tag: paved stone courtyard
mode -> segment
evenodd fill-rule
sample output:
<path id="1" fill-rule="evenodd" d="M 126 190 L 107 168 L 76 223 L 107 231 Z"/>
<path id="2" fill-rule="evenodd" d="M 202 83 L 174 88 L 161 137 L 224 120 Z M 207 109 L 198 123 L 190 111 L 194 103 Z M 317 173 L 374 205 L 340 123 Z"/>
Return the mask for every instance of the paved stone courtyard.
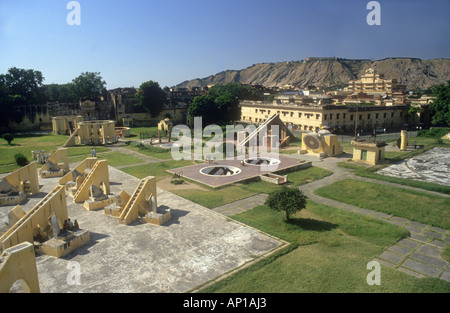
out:
<path id="1" fill-rule="evenodd" d="M 450 149 L 437 147 L 417 156 L 411 158 L 385 168 L 377 172 L 379 174 L 390 176 L 417 180 L 450 186 Z"/>
<path id="2" fill-rule="evenodd" d="M 111 293 L 146 292 L 186 292 L 202 284 L 247 265 L 261 257 L 267 256 L 278 248 L 285 246 L 285 242 L 242 224 L 231 220 L 220 214 L 158 188 L 158 206 L 165 206 L 172 209 L 172 220 L 160 227 L 144 223 L 136 222 L 130 225 L 121 225 L 116 218 L 104 215 L 103 211 L 88 211 L 80 204 L 73 204 L 71 196 L 67 196 L 69 216 L 72 220 L 77 219 L 82 229 L 90 230 L 91 235 L 90 242 L 61 259 L 47 256 L 37 256 L 37 263 L 41 292 L 48 293 L 73 292 L 107 292 Z M 111 193 L 118 194 L 122 189 L 131 194 L 140 180 L 110 166 Z M 40 180 L 42 187 L 40 195 L 27 201 L 23 206 L 26 212 L 57 183 L 58 179 Z M 79 262 L 81 274 L 81 285 L 72 285 L 67 283 L 67 277 L 71 272 L 70 261 Z M 0 218 L 2 225 L 7 221 L 7 214 L 12 207 L 2 207 Z"/>

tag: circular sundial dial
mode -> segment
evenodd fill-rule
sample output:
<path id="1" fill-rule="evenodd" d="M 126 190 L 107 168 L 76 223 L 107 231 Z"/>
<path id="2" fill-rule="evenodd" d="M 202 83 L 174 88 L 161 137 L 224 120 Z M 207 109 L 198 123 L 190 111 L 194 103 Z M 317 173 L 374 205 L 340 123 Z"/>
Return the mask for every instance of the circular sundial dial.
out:
<path id="1" fill-rule="evenodd" d="M 315 134 L 310 134 L 312 135 L 305 135 L 303 139 L 307 148 L 311 150 L 316 150 L 320 148 L 321 146 L 321 140 L 319 136 Z"/>

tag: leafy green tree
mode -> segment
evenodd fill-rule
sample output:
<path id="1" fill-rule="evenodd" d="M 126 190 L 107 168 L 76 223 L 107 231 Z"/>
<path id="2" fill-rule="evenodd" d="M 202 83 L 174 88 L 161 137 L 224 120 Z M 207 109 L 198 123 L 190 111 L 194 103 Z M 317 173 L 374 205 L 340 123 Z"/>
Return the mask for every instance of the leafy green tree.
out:
<path id="1" fill-rule="evenodd" d="M 216 107 L 215 98 L 210 95 L 205 95 L 201 96 L 198 96 L 194 98 L 190 105 L 188 109 L 188 115 L 192 123 L 195 117 L 202 117 L 202 121 L 204 125 L 212 124 L 216 123 L 217 119 L 217 115 L 218 113 Z"/>
<path id="2" fill-rule="evenodd" d="M 13 120 L 20 124 L 24 115 L 23 106 L 39 103 L 40 95 L 40 87 L 44 79 L 41 72 L 30 69 L 28 70 L 14 67 L 9 69 L 7 73 L 0 75 L 0 121 L 1 125 L 8 125 L 9 120 Z M 30 113 L 33 111 L 31 109 L 26 111 Z"/>
<path id="3" fill-rule="evenodd" d="M 2 135 L 2 138 L 7 141 L 10 146 L 11 144 L 11 143 L 14 139 L 13 135 L 10 134 L 10 133 L 6 133 Z"/>
<path id="4" fill-rule="evenodd" d="M 105 95 L 106 91 L 106 83 L 101 76 L 99 72 L 85 72 L 78 76 L 77 78 L 73 79 L 72 83 L 73 97 L 78 101 L 79 99 L 88 98 L 94 101 L 98 101 L 102 95 Z"/>
<path id="5" fill-rule="evenodd" d="M 231 82 L 233 83 L 215 85 L 209 89 L 209 94 L 215 97 L 225 94 L 230 94 L 239 100 L 263 100 L 263 96 L 262 96 L 255 90 L 248 86 L 238 83 Z"/>
<path id="6" fill-rule="evenodd" d="M 297 188 L 293 187 L 286 187 L 284 186 L 280 189 L 276 190 L 270 193 L 264 204 L 273 210 L 281 212 L 285 212 L 286 220 L 290 220 L 290 216 L 300 211 L 306 207 L 307 199 L 306 195 L 304 195 L 302 191 Z"/>
<path id="7" fill-rule="evenodd" d="M 41 72 L 30 69 L 21 69 L 14 67 L 9 69 L 7 73 L 0 75 L 0 85 L 4 85 L 0 88 L 4 90 L 2 91 L 12 96 L 19 95 L 23 97 L 24 103 L 22 104 L 34 104 L 39 102 L 39 89 L 43 82 L 44 78 Z"/>
<path id="8" fill-rule="evenodd" d="M 68 103 L 78 102 L 79 99 L 75 93 L 74 86 L 71 82 L 66 84 L 55 84 L 43 85 L 41 88 L 41 103 L 53 102 Z"/>
<path id="9" fill-rule="evenodd" d="M 431 103 L 429 107 L 431 115 L 431 123 L 436 126 L 450 126 L 450 80 L 448 80 L 446 84 L 442 84 L 431 87 L 431 91 L 432 95 L 437 98 Z"/>
<path id="10" fill-rule="evenodd" d="M 167 102 L 167 96 L 163 89 L 159 85 L 159 83 L 150 80 L 141 84 L 141 85 L 136 96 L 138 100 L 137 107 L 142 109 L 150 114 L 151 117 L 156 117 L 164 110 L 164 106 Z"/>
<path id="11" fill-rule="evenodd" d="M 219 119 L 222 123 L 225 122 L 239 120 L 240 118 L 240 110 L 238 97 L 228 92 L 218 95 L 215 99 L 215 103 L 219 113 Z"/>

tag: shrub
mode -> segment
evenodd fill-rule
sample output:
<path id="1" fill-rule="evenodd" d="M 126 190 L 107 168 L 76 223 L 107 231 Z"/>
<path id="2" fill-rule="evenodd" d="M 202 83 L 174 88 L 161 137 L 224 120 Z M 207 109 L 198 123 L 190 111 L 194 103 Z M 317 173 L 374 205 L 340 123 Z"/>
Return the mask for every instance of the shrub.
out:
<path id="1" fill-rule="evenodd" d="M 11 144 L 11 143 L 14 139 L 14 138 L 11 134 L 7 133 L 6 133 L 4 134 L 3 134 L 2 138 L 7 141 L 10 146 Z"/>
<path id="2" fill-rule="evenodd" d="M 417 135 L 419 137 L 432 138 L 439 139 L 441 138 L 450 132 L 450 129 L 448 128 L 431 128 L 433 129 L 425 130 L 420 130 Z"/>
<path id="3" fill-rule="evenodd" d="M 23 167 L 24 166 L 28 164 L 29 163 L 27 159 L 23 154 L 20 153 L 15 155 L 15 160 L 18 165 Z"/>

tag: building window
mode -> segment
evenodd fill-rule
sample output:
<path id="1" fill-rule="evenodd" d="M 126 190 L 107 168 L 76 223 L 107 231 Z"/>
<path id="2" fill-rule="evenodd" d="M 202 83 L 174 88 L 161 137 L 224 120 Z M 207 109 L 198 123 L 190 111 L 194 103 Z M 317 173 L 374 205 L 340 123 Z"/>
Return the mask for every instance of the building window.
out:
<path id="1" fill-rule="evenodd" d="M 293 117 L 294 116 L 294 112 L 290 112 L 290 116 Z"/>
<path id="2" fill-rule="evenodd" d="M 353 113 L 351 116 L 350 114 L 350 120 L 353 121 L 354 117 Z"/>
<path id="3" fill-rule="evenodd" d="M 386 118 L 387 117 L 387 113 L 384 113 L 383 117 Z"/>
<path id="4" fill-rule="evenodd" d="M 301 118 L 302 117 L 302 113 L 298 113 L 298 117 Z"/>
<path id="5" fill-rule="evenodd" d="M 394 116 L 394 112 L 391 113 L 391 118 L 395 117 Z"/>
<path id="6" fill-rule="evenodd" d="M 340 118 L 340 114 L 336 114 L 336 119 L 339 119 Z"/>
<path id="7" fill-rule="evenodd" d="M 320 114 L 316 114 L 316 119 L 320 119 Z"/>
<path id="8" fill-rule="evenodd" d="M 379 118 L 379 114 L 377 112 L 376 117 L 377 120 Z"/>
<path id="9" fill-rule="evenodd" d="M 360 113 L 359 118 L 359 120 L 362 120 L 362 115 Z"/>
<path id="10" fill-rule="evenodd" d="M 346 113 L 343 113 L 343 119 L 346 119 Z"/>
<path id="11" fill-rule="evenodd" d="M 371 118 L 371 114 L 368 114 L 368 119 L 370 119 Z"/>
<path id="12" fill-rule="evenodd" d="M 328 115 L 326 114 L 324 114 L 324 120 L 328 120 Z"/>

